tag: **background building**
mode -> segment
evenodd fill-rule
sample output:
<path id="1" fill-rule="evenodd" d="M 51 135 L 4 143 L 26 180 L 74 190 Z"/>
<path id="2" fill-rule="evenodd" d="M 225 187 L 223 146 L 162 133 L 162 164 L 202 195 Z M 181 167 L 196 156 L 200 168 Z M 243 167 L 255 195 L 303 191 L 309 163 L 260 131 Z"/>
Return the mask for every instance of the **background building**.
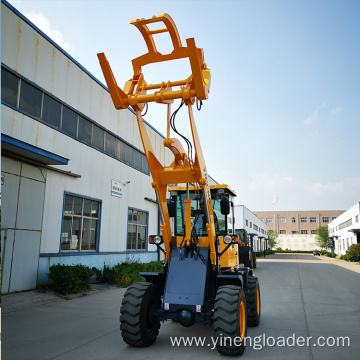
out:
<path id="1" fill-rule="evenodd" d="M 278 244 L 277 247 L 281 247 L 282 249 L 301 250 L 313 250 L 319 247 L 315 244 L 316 229 L 321 226 L 326 226 L 344 212 L 343 210 L 329 211 L 255 211 L 254 214 L 267 224 L 269 229 L 277 231 L 279 235 L 277 240 Z"/>
<path id="2" fill-rule="evenodd" d="M 244 229 L 250 234 L 254 234 L 254 251 L 260 251 L 264 249 L 265 239 L 267 239 L 268 226 L 253 213 L 247 208 L 243 205 L 234 205 L 235 221 L 235 229 Z"/>
<path id="3" fill-rule="evenodd" d="M 334 250 L 336 254 L 341 255 L 345 254 L 348 247 L 354 244 L 360 244 L 360 224 L 359 220 L 360 214 L 360 202 L 349 209 L 340 215 L 335 219 L 328 224 L 329 235 L 334 241 Z"/>

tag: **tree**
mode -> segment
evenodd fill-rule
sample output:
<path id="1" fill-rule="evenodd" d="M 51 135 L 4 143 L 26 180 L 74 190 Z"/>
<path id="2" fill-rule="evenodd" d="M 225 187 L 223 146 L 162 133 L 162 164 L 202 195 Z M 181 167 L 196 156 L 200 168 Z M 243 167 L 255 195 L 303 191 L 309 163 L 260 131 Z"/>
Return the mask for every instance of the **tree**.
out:
<path id="1" fill-rule="evenodd" d="M 268 230 L 268 245 L 270 248 L 271 249 L 277 245 L 278 244 L 277 241 L 278 234 L 277 231 L 273 230 Z"/>
<path id="2" fill-rule="evenodd" d="M 332 248 L 332 241 L 329 237 L 328 228 L 327 226 L 321 226 L 315 230 L 317 235 L 315 239 L 316 244 L 321 248 L 323 249 Z"/>

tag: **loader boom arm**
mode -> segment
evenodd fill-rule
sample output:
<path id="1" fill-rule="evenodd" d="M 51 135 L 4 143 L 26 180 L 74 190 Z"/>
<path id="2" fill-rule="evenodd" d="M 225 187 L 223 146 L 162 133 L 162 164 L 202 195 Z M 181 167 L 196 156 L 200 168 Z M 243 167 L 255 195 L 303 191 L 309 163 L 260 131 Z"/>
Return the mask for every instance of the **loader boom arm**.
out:
<path id="1" fill-rule="evenodd" d="M 130 106 L 135 110 L 141 138 L 150 171 L 153 179 L 152 186 L 155 190 L 162 217 L 161 231 L 163 236 L 165 260 L 169 261 L 170 245 L 172 237 L 166 195 L 168 184 L 191 183 L 198 187 L 199 191 L 203 191 L 206 201 L 207 228 L 210 251 L 210 259 L 214 267 L 216 263 L 215 236 L 214 218 L 206 165 L 195 123 L 192 108 L 196 98 L 200 100 L 206 100 L 210 90 L 210 71 L 206 66 L 202 49 L 196 47 L 194 38 L 186 39 L 187 47 L 182 46 L 179 34 L 171 17 L 167 13 L 147 19 L 138 19 L 130 22 L 138 28 L 144 38 L 149 52 L 132 60 L 134 72 L 132 79 L 126 82 L 123 90 L 118 86 L 107 59 L 103 53 L 98 54 L 99 61 L 113 102 L 116 109 L 125 109 Z M 144 124 L 141 114 L 144 105 L 149 102 L 154 102 L 167 105 L 167 136 L 164 142 L 164 146 L 169 148 L 174 155 L 174 160 L 170 166 L 163 166 L 156 157 Z M 155 84 L 147 84 L 142 73 L 142 67 L 148 64 L 179 59 L 188 57 L 192 73 L 188 78 L 181 80 L 162 82 Z M 189 159 L 180 142 L 176 139 L 170 138 L 170 122 L 171 104 L 176 99 L 182 99 L 187 107 L 195 154 L 193 159 Z M 171 38 L 174 49 L 171 53 L 163 55 L 157 51 L 153 35 L 168 32 Z M 191 232 L 191 201 L 186 207 L 185 220 L 186 237 L 185 241 L 191 241 L 189 237 Z M 147 24 L 162 22 L 166 27 L 155 30 L 149 30 Z"/>

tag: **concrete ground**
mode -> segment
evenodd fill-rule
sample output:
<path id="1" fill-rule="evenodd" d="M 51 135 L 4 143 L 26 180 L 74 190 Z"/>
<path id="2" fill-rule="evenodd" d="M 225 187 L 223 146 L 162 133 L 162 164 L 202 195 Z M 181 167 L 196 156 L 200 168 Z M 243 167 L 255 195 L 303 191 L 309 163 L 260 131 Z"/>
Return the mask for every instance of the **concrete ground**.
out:
<path id="1" fill-rule="evenodd" d="M 255 273 L 260 279 L 262 302 L 262 318 L 258 328 L 249 328 L 247 335 L 253 342 L 252 346 L 248 346 L 243 357 L 250 359 L 357 359 L 360 352 L 360 278 L 359 273 L 338 265 L 330 260 L 301 254 L 277 254 L 259 260 Z M 119 330 L 119 308 L 125 289 L 116 289 L 108 291 L 100 292 L 93 295 L 66 300 L 50 294 L 41 294 L 33 292 L 2 296 L 2 354 L 4 359 L 16 359 L 99 360 L 131 358 L 135 360 L 147 358 L 168 359 L 219 358 L 217 351 L 212 349 L 212 327 L 198 324 L 186 329 L 176 323 L 168 321 L 162 324 L 157 341 L 150 348 L 130 348 L 122 341 Z M 170 337 L 206 337 L 205 346 L 172 346 Z M 336 346 L 336 341 L 339 336 L 350 340 L 350 346 Z"/>

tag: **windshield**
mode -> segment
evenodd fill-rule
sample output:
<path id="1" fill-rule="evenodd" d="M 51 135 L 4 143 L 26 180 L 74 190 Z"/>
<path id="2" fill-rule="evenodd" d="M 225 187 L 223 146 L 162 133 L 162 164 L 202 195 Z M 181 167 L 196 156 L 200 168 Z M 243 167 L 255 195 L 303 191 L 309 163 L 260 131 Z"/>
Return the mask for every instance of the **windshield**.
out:
<path id="1" fill-rule="evenodd" d="M 190 199 L 192 200 L 191 207 L 191 219 L 192 229 L 195 225 L 196 231 L 198 236 L 207 236 L 206 223 L 206 219 L 205 206 L 203 193 L 202 191 L 197 194 L 190 192 Z M 219 194 L 211 193 L 215 227 L 216 235 L 223 235 L 227 233 L 227 228 L 226 215 L 221 214 L 220 202 L 223 194 Z M 181 236 L 185 236 L 184 216 L 185 218 L 185 205 L 184 201 L 186 198 L 186 193 L 182 193 L 177 195 L 176 200 L 176 215 L 175 219 L 176 225 L 176 235 Z"/>
<path id="2" fill-rule="evenodd" d="M 241 229 L 237 229 L 236 231 L 235 229 L 235 234 L 239 236 L 239 240 L 242 242 L 248 243 L 248 239 L 245 233 L 245 230 Z"/>
<path id="3" fill-rule="evenodd" d="M 245 242 L 245 235 L 244 230 L 240 229 L 242 230 L 235 230 L 235 234 L 239 236 L 239 240 L 243 242 Z"/>

